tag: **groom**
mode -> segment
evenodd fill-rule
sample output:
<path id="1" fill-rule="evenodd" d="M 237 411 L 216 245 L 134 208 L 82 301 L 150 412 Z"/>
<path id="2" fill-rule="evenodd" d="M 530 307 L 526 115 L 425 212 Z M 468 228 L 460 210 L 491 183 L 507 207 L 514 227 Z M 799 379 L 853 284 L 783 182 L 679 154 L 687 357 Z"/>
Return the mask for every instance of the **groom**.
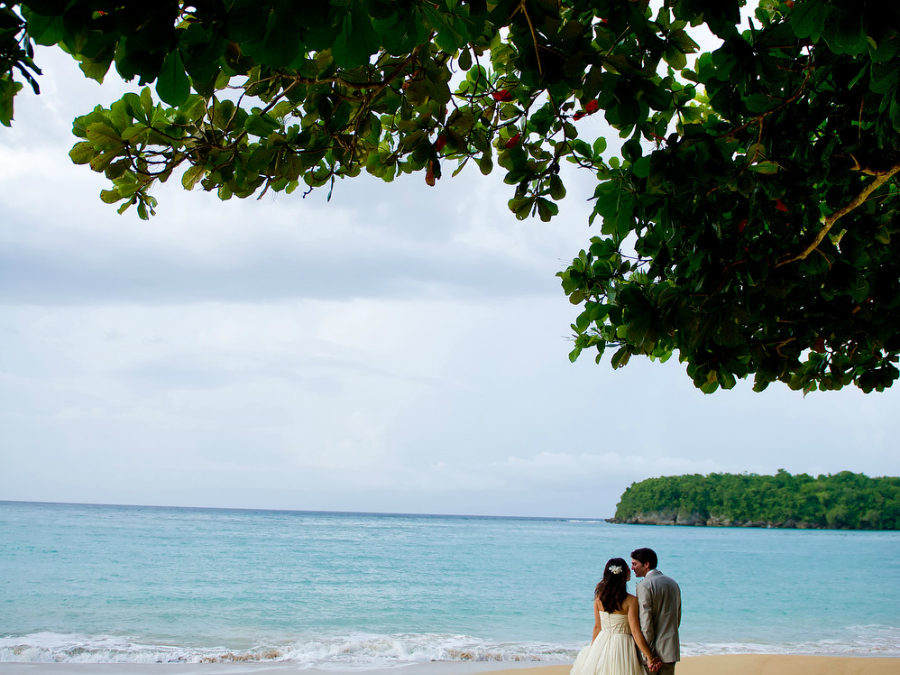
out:
<path id="1" fill-rule="evenodd" d="M 674 675 L 675 663 L 680 660 L 680 645 L 678 631 L 681 618 L 681 603 L 680 588 L 676 582 L 656 569 L 658 560 L 655 552 L 648 548 L 638 548 L 631 553 L 633 571 L 636 577 L 645 579 L 636 586 L 641 630 L 655 657 L 647 669 L 665 675 Z"/>

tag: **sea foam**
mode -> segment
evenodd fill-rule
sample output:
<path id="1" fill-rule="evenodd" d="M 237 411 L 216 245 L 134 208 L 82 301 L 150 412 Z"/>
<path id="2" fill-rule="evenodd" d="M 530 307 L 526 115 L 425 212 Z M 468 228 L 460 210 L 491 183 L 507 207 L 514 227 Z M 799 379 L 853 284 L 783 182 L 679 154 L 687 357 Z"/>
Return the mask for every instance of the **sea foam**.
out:
<path id="1" fill-rule="evenodd" d="M 369 669 L 432 662 L 519 662 L 556 663 L 573 659 L 577 649 L 573 646 L 533 643 L 496 643 L 463 635 L 412 634 L 380 635 L 363 633 L 340 636 L 309 637 L 282 644 L 258 645 L 248 649 L 230 649 L 224 646 L 192 647 L 145 643 L 127 636 L 64 634 L 43 632 L 20 636 L 0 636 L 0 662 L 140 663 L 188 663 L 287 662 L 306 668 Z"/>
<path id="2" fill-rule="evenodd" d="M 436 634 L 398 634 L 384 635 L 363 633 L 314 637 L 308 636 L 279 644 L 259 644 L 242 650 L 223 646 L 181 646 L 148 643 L 127 636 L 64 634 L 42 632 L 21 636 L 0 636 L 0 662 L 137 663 L 289 663 L 302 668 L 346 670 L 367 670 L 432 662 L 533 664 L 538 665 L 572 662 L 582 645 L 532 642 L 494 642 L 466 635 Z M 687 642 L 682 645 L 683 656 L 750 653 L 765 654 L 785 653 L 848 656 L 900 656 L 900 629 L 877 626 L 855 626 L 848 630 L 844 639 L 827 639 L 787 643 L 741 641 L 710 643 Z"/>

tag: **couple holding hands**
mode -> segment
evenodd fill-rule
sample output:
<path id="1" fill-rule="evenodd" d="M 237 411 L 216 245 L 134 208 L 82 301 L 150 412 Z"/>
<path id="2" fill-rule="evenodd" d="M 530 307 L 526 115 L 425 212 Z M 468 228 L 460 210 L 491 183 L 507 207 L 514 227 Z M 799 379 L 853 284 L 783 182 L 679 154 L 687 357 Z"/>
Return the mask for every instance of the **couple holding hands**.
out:
<path id="1" fill-rule="evenodd" d="M 623 558 L 612 558 L 606 563 L 602 579 L 595 588 L 594 605 L 595 622 L 592 642 L 579 653 L 569 675 L 645 675 L 646 671 L 668 675 L 673 675 L 675 666 L 680 657 L 680 646 L 678 633 L 681 617 L 681 600 L 679 586 L 675 581 L 657 570 L 657 555 L 651 548 L 639 548 L 631 553 L 631 569 Z M 643 581 L 638 583 L 636 596 L 627 593 L 626 584 L 631 576 L 631 570 Z"/>

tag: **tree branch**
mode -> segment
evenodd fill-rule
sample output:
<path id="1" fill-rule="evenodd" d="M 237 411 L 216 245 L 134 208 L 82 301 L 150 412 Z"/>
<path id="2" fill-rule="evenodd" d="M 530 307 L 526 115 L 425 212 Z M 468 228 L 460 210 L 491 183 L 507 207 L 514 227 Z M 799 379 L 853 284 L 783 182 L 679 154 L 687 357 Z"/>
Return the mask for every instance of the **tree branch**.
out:
<path id="1" fill-rule="evenodd" d="M 889 169 L 876 172 L 866 171 L 877 177 L 845 206 L 824 219 L 823 226 L 809 246 L 800 253 L 778 262 L 775 266 L 777 268 L 796 261 L 805 259 L 815 250 L 838 220 L 863 204 L 873 192 L 887 182 L 900 171 L 900 162 Z"/>

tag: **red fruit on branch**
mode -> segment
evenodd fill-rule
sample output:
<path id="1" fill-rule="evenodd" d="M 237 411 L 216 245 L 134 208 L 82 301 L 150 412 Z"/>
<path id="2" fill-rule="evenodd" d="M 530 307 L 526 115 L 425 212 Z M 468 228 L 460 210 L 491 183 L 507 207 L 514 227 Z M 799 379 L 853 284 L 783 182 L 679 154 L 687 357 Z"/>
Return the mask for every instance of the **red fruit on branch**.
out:
<path id="1" fill-rule="evenodd" d="M 436 152 L 441 152 L 445 146 L 447 142 L 447 136 L 444 134 L 440 134 L 437 138 L 434 143 L 434 148 Z"/>
<path id="2" fill-rule="evenodd" d="M 746 227 L 747 223 L 747 219 L 745 218 L 738 222 L 738 233 L 742 233 Z"/>
<path id="3" fill-rule="evenodd" d="M 576 121 L 581 119 L 587 115 L 593 114 L 599 110 L 599 104 L 597 99 L 591 99 L 584 105 L 584 109 L 575 113 L 572 119 Z"/>
<path id="4" fill-rule="evenodd" d="M 519 142 L 521 138 L 521 133 L 517 133 L 505 142 L 505 147 L 508 149 L 515 147 Z"/>
<path id="5" fill-rule="evenodd" d="M 425 181 L 429 186 L 434 187 L 435 183 L 434 162 L 432 159 L 428 164 L 428 167 L 426 172 Z"/>
<path id="6" fill-rule="evenodd" d="M 506 89 L 500 89 L 502 90 L 495 91 L 491 93 L 492 98 L 496 101 L 503 102 L 507 102 L 512 100 L 513 98 L 512 94 Z"/>
<path id="7" fill-rule="evenodd" d="M 776 210 L 787 213 L 789 211 L 786 205 L 784 204 L 780 198 L 778 198 L 777 200 L 776 198 L 775 206 Z"/>

